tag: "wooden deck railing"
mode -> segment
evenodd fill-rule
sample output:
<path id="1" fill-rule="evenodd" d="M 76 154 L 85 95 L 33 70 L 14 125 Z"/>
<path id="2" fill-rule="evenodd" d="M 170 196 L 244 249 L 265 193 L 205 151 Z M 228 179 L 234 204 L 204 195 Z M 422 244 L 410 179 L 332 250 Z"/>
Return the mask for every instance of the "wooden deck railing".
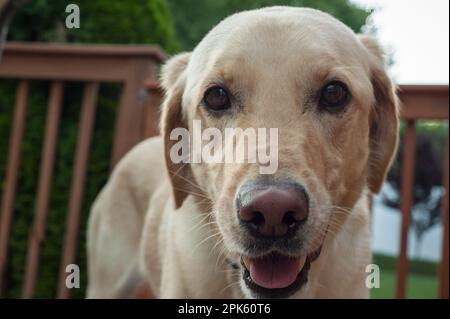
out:
<path id="1" fill-rule="evenodd" d="M 407 85 L 399 87 L 399 95 L 402 105 L 401 112 L 401 116 L 405 123 L 405 131 L 403 143 L 404 148 L 402 161 L 401 200 L 401 206 L 402 218 L 400 252 L 398 256 L 396 298 L 405 298 L 406 292 L 408 268 L 407 248 L 408 244 L 408 235 L 410 227 L 414 180 L 416 132 L 415 126 L 417 121 L 426 119 L 447 121 L 447 140 L 445 146 L 445 157 L 442 162 L 444 175 L 443 176 L 443 184 L 445 191 L 442 203 L 442 215 L 443 235 L 441 263 L 439 273 L 439 287 L 438 296 L 441 298 L 449 298 L 449 257 L 448 253 L 449 247 L 449 210 L 448 201 L 449 197 L 448 186 L 449 175 L 448 170 L 448 128 L 449 106 L 449 90 L 448 86 L 430 86 Z"/>
<path id="2" fill-rule="evenodd" d="M 6 45 L 0 66 L 0 78 L 11 78 L 20 80 L 17 88 L 15 111 L 11 136 L 1 205 L 0 228 L 0 297 L 5 287 L 4 281 L 8 252 L 8 246 L 13 214 L 13 206 L 19 169 L 22 137 L 26 125 L 25 120 L 30 80 L 45 80 L 51 82 L 41 163 L 33 224 L 29 239 L 22 297 L 31 298 L 35 290 L 41 246 L 45 232 L 49 198 L 55 155 L 64 86 L 65 81 L 81 81 L 85 83 L 81 109 L 81 113 L 68 209 L 57 294 L 58 298 L 66 298 L 70 295 L 65 285 L 65 266 L 74 262 L 77 243 L 80 216 L 89 150 L 94 122 L 99 84 L 103 82 L 116 82 L 122 85 L 113 145 L 112 166 L 116 163 L 126 151 L 143 138 L 145 126 L 144 119 L 150 115 L 156 116 L 159 105 L 158 97 L 150 96 L 146 102 L 142 97 L 148 95 L 144 82 L 149 79 L 157 79 L 159 67 L 166 57 L 158 47 L 141 46 L 59 45 L 11 43 Z"/>
<path id="3" fill-rule="evenodd" d="M 30 80 L 52 80 L 46 122 L 45 141 L 42 152 L 44 159 L 41 164 L 39 183 L 33 226 L 30 236 L 22 297 L 27 298 L 32 297 L 35 288 L 41 243 L 44 237 L 49 196 L 62 95 L 65 81 L 81 81 L 85 82 L 78 137 L 66 226 L 66 232 L 58 282 L 58 298 L 69 298 L 69 293 L 65 286 L 65 266 L 73 262 L 77 243 L 80 208 L 82 202 L 86 167 L 93 125 L 99 82 L 119 82 L 123 85 L 115 131 L 113 147 L 112 164 L 116 163 L 129 148 L 140 140 L 157 133 L 157 112 L 162 96 L 157 80 L 158 65 L 166 58 L 159 49 L 150 47 L 46 45 L 38 44 L 8 44 L 0 68 L 0 78 L 12 78 L 20 80 L 17 88 L 13 126 L 10 140 L 5 183 L 1 204 L 0 229 L 0 297 L 2 291 L 8 254 L 7 250 L 13 211 L 13 206 L 20 160 L 20 147 L 25 126 L 25 118 Z M 400 86 L 399 95 L 403 105 L 401 115 L 406 124 L 402 170 L 401 202 L 402 220 L 400 254 L 398 260 L 398 277 L 396 297 L 405 298 L 407 274 L 407 241 L 410 222 L 414 176 L 415 132 L 415 121 L 425 119 L 434 119 L 448 121 L 448 86 Z M 449 247 L 448 164 L 448 139 L 445 154 L 443 183 L 446 191 L 442 205 L 444 233 L 442 255 L 439 277 L 439 297 L 448 299 L 448 251 Z M 145 86 L 148 100 L 143 104 L 140 97 Z"/>

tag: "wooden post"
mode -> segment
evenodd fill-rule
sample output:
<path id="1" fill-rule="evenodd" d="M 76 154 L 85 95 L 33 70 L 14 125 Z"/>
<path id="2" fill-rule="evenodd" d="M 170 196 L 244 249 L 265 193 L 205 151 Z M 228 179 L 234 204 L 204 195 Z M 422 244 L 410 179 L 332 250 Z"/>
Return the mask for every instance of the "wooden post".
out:
<path id="1" fill-rule="evenodd" d="M 397 266 L 397 277 L 396 298 L 405 298 L 406 294 L 408 266 L 408 259 L 407 255 L 408 245 L 408 235 L 411 217 L 411 211 L 413 199 L 414 176 L 415 160 L 415 149 L 416 139 L 415 120 L 408 120 L 406 123 L 404 138 L 404 146 L 402 162 L 401 198 L 401 211 L 402 215 L 401 236 L 400 251 Z"/>
<path id="2" fill-rule="evenodd" d="M 144 105 L 145 97 L 147 93 L 144 86 L 145 80 L 150 77 L 152 77 L 152 70 L 144 66 L 147 65 L 147 61 L 137 61 L 134 65 L 135 71 L 130 74 L 130 78 L 125 82 L 120 99 L 115 130 L 115 134 L 111 167 L 114 167 L 117 163 L 128 150 L 137 143 L 142 140 L 143 122 L 145 111 Z"/>
<path id="3" fill-rule="evenodd" d="M 442 205 L 442 211 L 443 235 L 442 252 L 439 279 L 439 292 L 438 294 L 440 298 L 445 299 L 449 299 L 449 136 L 447 131 L 447 139 L 445 147 L 444 173 L 443 182 L 443 186 L 445 190 L 445 194 L 443 198 Z"/>
<path id="4" fill-rule="evenodd" d="M 0 297 L 2 297 L 5 287 L 5 275 L 7 264 L 7 260 L 9 239 L 13 215 L 13 206 L 21 157 L 21 145 L 25 126 L 26 110 L 29 88 L 29 82 L 25 80 L 20 81 L 17 89 L 14 115 L 12 131 L 9 143 L 9 150 L 6 171 L 6 177 L 4 183 L 4 189 L 2 199 L 0 215 Z"/>
<path id="5" fill-rule="evenodd" d="M 82 105 L 80 126 L 78 132 L 78 137 L 72 181 L 68 214 L 66 224 L 63 251 L 60 269 L 57 298 L 67 298 L 70 296 L 69 291 L 66 286 L 66 266 L 75 262 L 79 228 L 80 214 L 83 202 L 84 188 L 88 162 L 89 152 L 94 125 L 97 97 L 99 85 L 95 82 L 91 82 L 86 84 L 84 91 L 83 105 Z"/>
<path id="6" fill-rule="evenodd" d="M 29 237 L 26 263 L 25 268 L 26 268 L 23 288 L 22 293 L 22 298 L 32 298 L 36 283 L 37 274 L 39 266 L 39 257 L 41 244 L 45 236 L 45 229 L 48 212 L 48 207 L 54 167 L 54 162 L 58 137 L 59 126 L 61 107 L 63 95 L 63 84 L 60 80 L 52 83 L 51 88 L 45 128 L 44 144 L 42 152 L 38 185 L 38 189 L 33 227 Z"/>

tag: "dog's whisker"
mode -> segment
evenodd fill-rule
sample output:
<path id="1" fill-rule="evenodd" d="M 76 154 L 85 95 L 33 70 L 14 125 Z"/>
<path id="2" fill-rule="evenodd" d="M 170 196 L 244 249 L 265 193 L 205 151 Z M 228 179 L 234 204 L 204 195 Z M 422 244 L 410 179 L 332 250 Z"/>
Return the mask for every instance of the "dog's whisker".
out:
<path id="1" fill-rule="evenodd" d="M 212 250 L 213 251 L 219 249 L 218 254 L 218 256 L 216 260 L 216 264 L 215 266 L 217 269 L 219 261 L 219 260 L 223 260 L 226 258 L 224 252 L 225 254 L 225 247 L 221 247 L 218 245 L 222 245 L 224 242 L 224 240 L 222 236 L 221 237 L 218 241 L 217 241 Z"/>
<path id="2" fill-rule="evenodd" d="M 194 228 L 192 231 L 200 232 L 204 228 L 208 226 L 209 226 L 216 224 L 217 226 L 217 222 L 213 220 L 207 223 L 202 223 L 202 224 L 197 226 L 197 228 Z M 211 229 L 209 230 L 214 230 L 215 232 L 215 229 Z"/>
<path id="3" fill-rule="evenodd" d="M 195 231 L 196 231 L 198 226 L 199 228 L 204 223 L 206 219 L 210 218 L 212 217 L 208 214 L 205 215 L 207 216 L 202 217 L 200 221 L 197 222 L 194 226 L 189 229 L 190 232 Z"/>
<path id="4" fill-rule="evenodd" d="M 223 288 L 220 292 L 221 295 L 225 290 L 226 290 L 234 286 L 239 285 L 240 285 L 240 279 L 237 280 L 233 282 L 232 282 Z"/>
<path id="5" fill-rule="evenodd" d="M 196 249 L 200 247 L 201 245 L 205 243 L 210 239 L 216 236 L 220 236 L 220 233 L 218 232 L 216 232 L 211 235 L 205 238 L 200 242 L 196 245 L 192 251 L 192 254 L 195 253 Z"/>
<path id="6" fill-rule="evenodd" d="M 205 195 L 201 193 L 197 193 L 193 192 L 192 191 L 177 187 L 174 187 L 175 190 L 178 190 L 186 193 L 192 195 L 200 197 L 206 200 L 210 200 L 210 198 Z"/>
<path id="7" fill-rule="evenodd" d="M 181 167 L 175 172 L 174 172 L 170 170 L 169 171 L 172 175 L 180 178 L 184 181 L 188 183 L 190 185 L 194 187 L 204 193 L 207 193 L 205 189 L 204 189 L 199 185 L 196 183 L 195 183 L 187 178 L 181 175 L 179 175 L 179 172 L 182 167 Z M 184 166 L 188 163 L 186 163 L 182 165 Z"/>

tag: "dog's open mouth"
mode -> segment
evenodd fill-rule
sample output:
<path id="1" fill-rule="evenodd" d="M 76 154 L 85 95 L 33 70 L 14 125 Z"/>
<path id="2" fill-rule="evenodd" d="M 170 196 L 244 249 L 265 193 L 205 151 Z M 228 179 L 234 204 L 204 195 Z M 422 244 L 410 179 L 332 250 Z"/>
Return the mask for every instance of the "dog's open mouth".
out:
<path id="1" fill-rule="evenodd" d="M 284 298 L 289 296 L 297 291 L 307 282 L 309 269 L 311 264 L 320 254 L 320 249 L 312 254 L 305 256 L 292 257 L 276 253 L 272 253 L 258 258 L 253 258 L 245 256 L 241 256 L 241 263 L 244 269 L 243 277 L 246 285 L 258 298 Z"/>

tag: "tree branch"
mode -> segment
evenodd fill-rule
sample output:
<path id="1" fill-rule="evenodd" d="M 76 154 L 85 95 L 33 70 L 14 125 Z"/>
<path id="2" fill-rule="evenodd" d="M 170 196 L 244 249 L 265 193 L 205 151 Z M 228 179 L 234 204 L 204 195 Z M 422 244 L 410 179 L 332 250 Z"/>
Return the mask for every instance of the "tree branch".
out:
<path id="1" fill-rule="evenodd" d="M 0 58 L 1 58 L 3 47 L 6 40 L 9 25 L 18 9 L 24 5 L 30 0 L 0 0 Z"/>

